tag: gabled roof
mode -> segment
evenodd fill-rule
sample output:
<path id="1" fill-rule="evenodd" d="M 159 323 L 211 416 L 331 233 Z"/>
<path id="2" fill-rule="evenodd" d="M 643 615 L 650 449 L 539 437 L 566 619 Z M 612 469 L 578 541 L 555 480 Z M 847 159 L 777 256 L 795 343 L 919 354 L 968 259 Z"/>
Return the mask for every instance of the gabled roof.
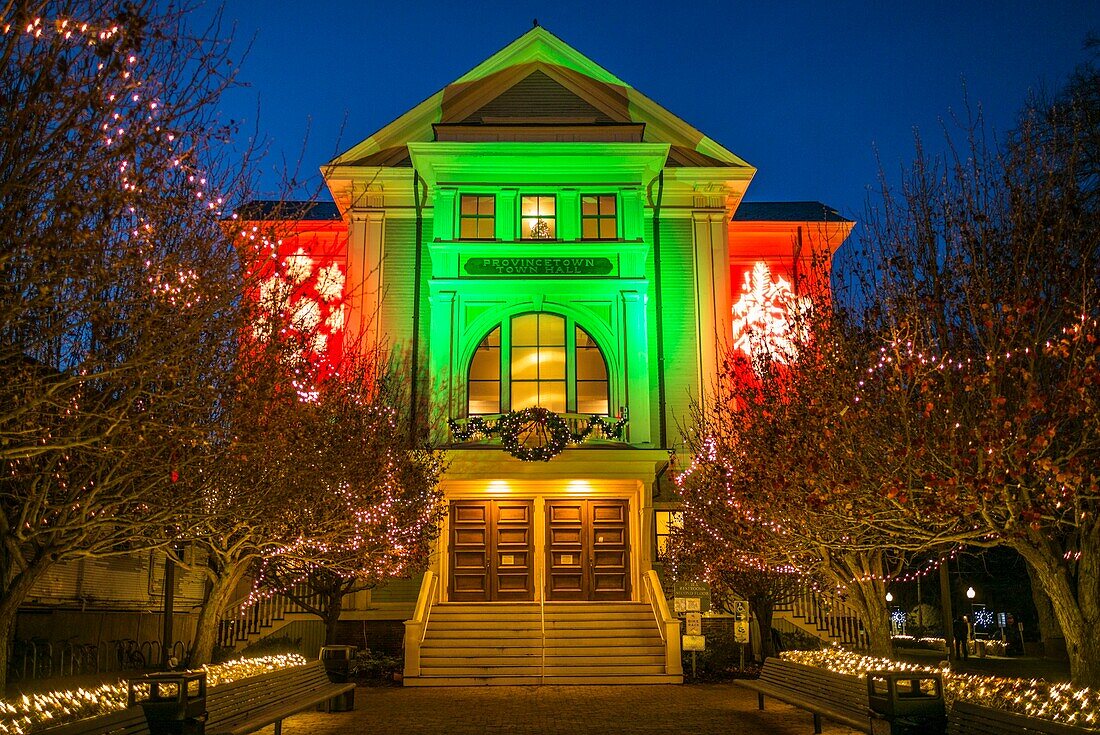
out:
<path id="1" fill-rule="evenodd" d="M 644 123 L 643 143 L 668 143 L 672 148 L 670 166 L 711 168 L 736 167 L 751 173 L 754 169 L 743 160 L 633 88 L 543 28 L 535 27 L 423 102 L 330 162 L 327 166 L 407 166 L 400 152 L 409 142 L 428 142 L 435 139 L 435 123 L 491 126 L 515 124 L 607 125 Z"/>
<path id="2" fill-rule="evenodd" d="M 836 209 L 817 201 L 786 202 L 747 202 L 742 202 L 732 217 L 732 221 L 759 222 L 850 222 L 852 221 L 840 215 Z"/>

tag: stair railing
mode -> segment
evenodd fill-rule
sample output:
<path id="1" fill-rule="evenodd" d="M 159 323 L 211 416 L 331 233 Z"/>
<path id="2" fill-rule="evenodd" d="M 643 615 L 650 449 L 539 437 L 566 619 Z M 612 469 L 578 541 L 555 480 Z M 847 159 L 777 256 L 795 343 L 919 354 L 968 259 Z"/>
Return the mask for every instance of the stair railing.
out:
<path id="1" fill-rule="evenodd" d="M 429 570 L 424 573 L 420 590 L 412 619 L 405 621 L 404 647 L 405 651 L 404 677 L 416 677 L 420 675 L 420 658 L 421 645 L 427 633 L 427 627 L 433 605 L 439 600 L 439 578 L 433 571 Z"/>
<path id="2" fill-rule="evenodd" d="M 665 661 L 666 675 L 683 675 L 683 670 L 681 653 L 680 622 L 669 611 L 667 600 L 656 571 L 651 569 L 643 575 L 643 586 L 665 647 Z"/>

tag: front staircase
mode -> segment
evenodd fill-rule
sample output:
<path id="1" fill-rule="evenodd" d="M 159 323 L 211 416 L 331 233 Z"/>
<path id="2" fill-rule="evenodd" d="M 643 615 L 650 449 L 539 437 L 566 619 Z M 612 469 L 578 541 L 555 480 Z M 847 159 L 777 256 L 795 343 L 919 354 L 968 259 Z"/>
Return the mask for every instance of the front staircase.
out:
<path id="1" fill-rule="evenodd" d="M 663 596 L 659 605 L 648 602 L 433 603 L 422 609 L 423 619 L 406 622 L 406 667 L 404 681 L 405 686 L 537 685 L 570 684 L 665 684 L 682 682 L 677 620 L 668 615 Z"/>
<path id="2" fill-rule="evenodd" d="M 547 603 L 543 609 L 536 603 L 493 603 L 473 604 L 445 603 L 435 606 L 421 646 L 420 675 L 404 679 L 407 686 L 431 686 L 493 684 L 584 684 L 679 683 L 683 677 L 666 675 L 665 648 L 648 603 Z"/>

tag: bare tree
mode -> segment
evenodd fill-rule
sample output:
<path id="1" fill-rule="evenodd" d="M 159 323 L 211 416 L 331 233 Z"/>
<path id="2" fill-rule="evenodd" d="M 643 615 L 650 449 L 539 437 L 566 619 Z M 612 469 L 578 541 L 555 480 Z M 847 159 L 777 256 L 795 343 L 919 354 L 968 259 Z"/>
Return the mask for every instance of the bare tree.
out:
<path id="1" fill-rule="evenodd" d="M 77 556 L 119 554 L 164 543 L 186 533 L 199 495 L 196 474 L 206 447 L 218 436 L 223 378 L 234 354 L 235 298 L 241 292 L 231 234 L 219 224 L 225 198 L 240 193 L 239 170 L 218 159 L 222 141 L 230 132 L 213 119 L 213 104 L 228 82 L 226 50 L 211 34 L 191 35 L 183 17 L 161 12 L 153 2 L 6 2 L 0 9 L 0 293 L 0 546 L 0 689 L 16 610 L 49 565 Z"/>

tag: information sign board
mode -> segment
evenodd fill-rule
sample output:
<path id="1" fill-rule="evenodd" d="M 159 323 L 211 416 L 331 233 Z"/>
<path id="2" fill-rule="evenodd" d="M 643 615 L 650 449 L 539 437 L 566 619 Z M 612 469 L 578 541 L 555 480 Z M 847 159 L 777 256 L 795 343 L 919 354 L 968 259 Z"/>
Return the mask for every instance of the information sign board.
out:
<path id="1" fill-rule="evenodd" d="M 701 635 L 684 635 L 682 638 L 682 651 L 701 651 L 705 650 L 705 637 Z"/>
<path id="2" fill-rule="evenodd" d="M 701 635 L 701 629 L 702 617 L 701 613 L 693 612 L 689 612 L 686 614 L 685 625 L 685 633 L 688 635 Z"/>

